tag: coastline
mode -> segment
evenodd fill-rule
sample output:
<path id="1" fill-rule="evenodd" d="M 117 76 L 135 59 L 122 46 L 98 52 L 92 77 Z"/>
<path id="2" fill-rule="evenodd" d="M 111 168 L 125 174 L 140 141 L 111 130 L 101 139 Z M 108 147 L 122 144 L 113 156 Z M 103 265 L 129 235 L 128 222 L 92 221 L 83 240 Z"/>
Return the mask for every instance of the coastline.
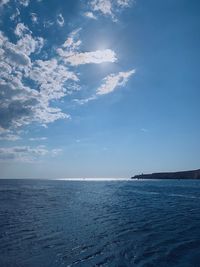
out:
<path id="1" fill-rule="evenodd" d="M 196 169 L 198 170 L 181 171 L 177 172 L 162 172 L 147 174 L 142 174 L 136 175 L 130 178 L 133 179 L 137 179 L 137 180 L 141 179 L 145 180 L 148 179 L 152 179 L 157 180 L 157 179 L 161 180 L 165 179 L 170 180 L 196 180 L 200 179 L 200 169 Z"/>

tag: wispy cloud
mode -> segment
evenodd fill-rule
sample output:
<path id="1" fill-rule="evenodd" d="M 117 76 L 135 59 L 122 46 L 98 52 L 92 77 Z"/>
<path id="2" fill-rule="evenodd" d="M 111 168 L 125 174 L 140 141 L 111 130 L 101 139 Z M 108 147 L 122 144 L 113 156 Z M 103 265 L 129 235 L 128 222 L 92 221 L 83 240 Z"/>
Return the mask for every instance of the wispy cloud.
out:
<path id="1" fill-rule="evenodd" d="M 117 5 L 119 5 L 121 7 L 130 7 L 133 1 L 134 0 L 117 0 Z"/>
<path id="2" fill-rule="evenodd" d="M 54 21 L 50 20 L 44 20 L 43 24 L 44 26 L 44 28 L 48 28 L 54 25 Z"/>
<path id="3" fill-rule="evenodd" d="M 15 30 L 15 34 L 19 37 L 19 40 L 17 42 L 17 48 L 21 51 L 28 56 L 32 53 L 40 51 L 44 44 L 44 39 L 41 37 L 32 37 L 32 32 L 22 23 L 18 23 Z"/>
<path id="4" fill-rule="evenodd" d="M 87 103 L 93 100 L 97 99 L 98 96 L 108 94 L 112 92 L 121 86 L 125 86 L 129 79 L 135 72 L 134 68 L 133 70 L 132 70 L 125 72 L 120 72 L 116 74 L 111 74 L 104 78 L 103 81 L 102 85 L 97 89 L 95 94 L 87 98 L 83 99 L 75 99 L 74 101 L 79 104 L 82 105 Z"/>
<path id="5" fill-rule="evenodd" d="M 33 138 L 29 138 L 30 141 L 43 141 L 47 140 L 47 137 L 37 137 Z"/>
<path id="6" fill-rule="evenodd" d="M 31 33 L 29 29 L 28 30 L 28 26 L 27 28 L 23 23 L 18 23 L 14 31 L 14 32 L 18 37 L 22 37 L 23 35 L 27 33 L 30 34 Z"/>
<path id="7" fill-rule="evenodd" d="M 1 161 L 5 161 L 9 160 L 10 161 L 31 162 L 37 161 L 46 156 L 50 156 L 52 157 L 56 156 L 62 152 L 62 149 L 55 149 L 49 150 L 44 146 L 40 145 L 40 146 L 33 147 L 27 146 L 22 146 L 4 147 L 0 147 L 0 159 Z"/>
<path id="8" fill-rule="evenodd" d="M 75 100 L 72 100 L 78 104 L 82 105 L 87 103 L 98 98 L 96 97 L 98 96 L 94 95 L 92 96 L 87 98 L 81 99 L 73 99 Z"/>
<path id="9" fill-rule="evenodd" d="M 126 72 L 120 72 L 117 74 L 111 74 L 104 78 L 103 83 L 97 90 L 96 94 L 98 95 L 102 95 L 107 94 L 113 92 L 116 88 L 120 86 L 124 86 L 127 82 L 129 78 L 129 77 L 135 73 L 135 71 L 134 69 Z"/>
<path id="10" fill-rule="evenodd" d="M 94 51 L 82 52 L 80 50 L 81 41 L 78 37 L 78 35 L 81 29 L 79 28 L 71 33 L 67 39 L 62 46 L 62 47 L 57 49 L 57 52 L 60 57 L 64 62 L 73 66 L 75 66 L 87 64 L 100 64 L 106 62 L 110 62 L 112 63 L 117 61 L 117 57 L 115 52 L 114 51 L 110 49 L 98 50 Z"/>
<path id="11" fill-rule="evenodd" d="M 18 0 L 20 4 L 26 7 L 29 5 L 30 1 L 31 0 Z"/>
<path id="12" fill-rule="evenodd" d="M 12 141 L 16 141 L 21 139 L 19 135 L 11 134 L 7 133 L 9 134 L 0 134 L 0 140 Z"/>
<path id="13" fill-rule="evenodd" d="M 61 64 L 54 58 L 50 60 L 36 60 L 33 65 L 31 71 L 30 69 L 29 77 L 39 86 L 41 98 L 45 98 L 47 100 L 59 99 L 65 96 L 67 92 L 65 87 L 65 83 L 69 80 L 76 81 L 78 81 L 78 78 L 74 72 L 70 71 L 69 71 L 67 67 Z"/>
<path id="14" fill-rule="evenodd" d="M 20 12 L 18 8 L 16 8 L 16 10 L 10 17 L 11 21 L 15 21 L 18 17 L 19 19 L 20 13 Z"/>
<path id="15" fill-rule="evenodd" d="M 112 62 L 112 63 L 117 61 L 117 58 L 115 52 L 110 49 L 106 49 L 104 50 L 98 50 L 90 52 L 84 52 L 69 54 L 68 52 L 60 51 L 59 54 L 63 59 L 66 62 L 72 65 L 72 66 L 76 66 L 85 64 L 89 64 L 93 63 L 96 64 L 100 64 L 106 62 Z"/>
<path id="16" fill-rule="evenodd" d="M 63 42 L 62 48 L 65 48 L 67 51 L 72 53 L 73 52 L 79 49 L 82 42 L 81 41 L 79 38 L 79 33 L 82 29 L 83 28 L 78 28 L 76 29 L 70 33 L 68 37 L 64 43 Z"/>
<path id="17" fill-rule="evenodd" d="M 60 13 L 57 18 L 57 21 L 58 25 L 62 27 L 62 25 L 63 27 L 65 22 L 63 16 L 61 13 Z"/>
<path id="18" fill-rule="evenodd" d="M 31 17 L 31 21 L 34 23 L 32 24 L 37 24 L 38 22 L 38 17 L 36 13 L 31 13 L 30 15 Z"/>
<path id="19" fill-rule="evenodd" d="M 94 0 L 92 1 L 91 2 L 91 7 L 93 11 L 97 11 L 100 12 L 104 15 L 110 15 L 112 17 L 114 16 L 112 12 L 112 4 L 110 0 Z"/>
<path id="20" fill-rule="evenodd" d="M 85 11 L 84 16 L 89 18 L 92 19 L 96 20 L 97 18 L 94 14 L 93 12 L 86 12 Z"/>
<path id="21" fill-rule="evenodd" d="M 117 20 L 117 18 L 116 13 L 125 8 L 127 8 L 131 6 L 133 2 L 133 0 L 114 0 L 116 1 L 110 0 L 91 0 L 89 3 L 89 7 L 90 11 L 87 12 L 90 13 L 95 13 L 95 15 L 93 16 L 100 14 L 104 16 L 111 17 L 111 18 L 115 23 Z"/>

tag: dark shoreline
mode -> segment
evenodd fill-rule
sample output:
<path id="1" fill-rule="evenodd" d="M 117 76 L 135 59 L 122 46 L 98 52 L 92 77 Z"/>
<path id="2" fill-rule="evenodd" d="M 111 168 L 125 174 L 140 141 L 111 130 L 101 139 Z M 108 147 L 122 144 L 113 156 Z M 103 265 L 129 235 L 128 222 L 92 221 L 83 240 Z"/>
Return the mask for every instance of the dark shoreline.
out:
<path id="1" fill-rule="evenodd" d="M 191 179 L 200 179 L 200 169 L 195 170 L 184 171 L 176 172 L 162 172 L 158 173 L 144 174 L 136 175 L 130 178 L 133 179 L 172 179 L 170 180 L 177 179 L 182 179 L 186 180 Z"/>

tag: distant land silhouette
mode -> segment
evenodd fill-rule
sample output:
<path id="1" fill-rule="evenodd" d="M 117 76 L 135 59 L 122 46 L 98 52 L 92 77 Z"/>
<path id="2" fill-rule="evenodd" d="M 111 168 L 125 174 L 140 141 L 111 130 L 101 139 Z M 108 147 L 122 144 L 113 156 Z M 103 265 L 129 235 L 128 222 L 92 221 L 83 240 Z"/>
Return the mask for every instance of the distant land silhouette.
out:
<path id="1" fill-rule="evenodd" d="M 177 172 L 162 172 L 158 173 L 144 174 L 134 175 L 136 176 L 131 177 L 131 179 L 200 179 L 200 169 L 196 169 L 198 170 L 181 171 Z"/>

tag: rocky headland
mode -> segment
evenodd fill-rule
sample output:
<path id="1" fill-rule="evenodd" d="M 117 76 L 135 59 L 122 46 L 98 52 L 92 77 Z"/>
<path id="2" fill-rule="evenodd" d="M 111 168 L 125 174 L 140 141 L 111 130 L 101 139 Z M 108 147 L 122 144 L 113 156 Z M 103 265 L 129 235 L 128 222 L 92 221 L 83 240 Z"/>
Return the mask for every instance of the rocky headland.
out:
<path id="1" fill-rule="evenodd" d="M 183 171 L 175 172 L 162 172 L 147 174 L 142 174 L 136 175 L 130 178 L 133 179 L 200 179 L 200 169 L 196 170 Z"/>

